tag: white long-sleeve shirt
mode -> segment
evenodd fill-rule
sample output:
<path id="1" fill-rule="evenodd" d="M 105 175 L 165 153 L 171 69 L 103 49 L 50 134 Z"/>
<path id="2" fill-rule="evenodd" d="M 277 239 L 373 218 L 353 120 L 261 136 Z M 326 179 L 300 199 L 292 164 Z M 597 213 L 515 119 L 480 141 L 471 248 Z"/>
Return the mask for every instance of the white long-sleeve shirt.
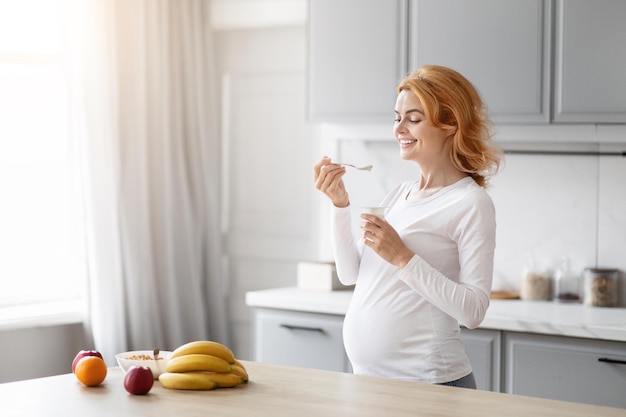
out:
<path id="1" fill-rule="evenodd" d="M 354 234 L 349 208 L 335 208 L 332 225 L 333 249 L 339 279 L 346 285 L 356 284 L 353 297 L 345 318 L 343 332 L 345 348 L 355 373 L 381 376 L 433 383 L 449 382 L 465 376 L 472 371 L 460 335 L 460 324 L 472 329 L 481 323 L 488 307 L 492 279 L 495 242 L 495 210 L 490 196 L 469 176 L 425 199 L 407 200 L 407 196 L 414 183 L 406 182 L 397 187 L 380 204 L 387 207 L 385 218 L 399 234 L 403 241 L 415 254 L 404 268 L 400 269 L 385 261 Z"/>

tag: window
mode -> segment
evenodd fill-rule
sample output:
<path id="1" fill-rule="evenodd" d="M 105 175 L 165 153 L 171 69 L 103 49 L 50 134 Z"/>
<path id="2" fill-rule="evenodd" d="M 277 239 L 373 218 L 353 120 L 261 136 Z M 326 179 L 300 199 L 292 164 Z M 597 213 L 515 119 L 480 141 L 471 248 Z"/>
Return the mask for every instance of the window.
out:
<path id="1" fill-rule="evenodd" d="M 75 196 L 77 179 L 71 157 L 72 149 L 68 127 L 70 78 L 68 69 L 61 16 L 62 0 L 0 0 L 0 193 L 0 308 L 54 301 L 79 299 L 82 291 L 81 271 L 77 259 L 80 223 Z"/>

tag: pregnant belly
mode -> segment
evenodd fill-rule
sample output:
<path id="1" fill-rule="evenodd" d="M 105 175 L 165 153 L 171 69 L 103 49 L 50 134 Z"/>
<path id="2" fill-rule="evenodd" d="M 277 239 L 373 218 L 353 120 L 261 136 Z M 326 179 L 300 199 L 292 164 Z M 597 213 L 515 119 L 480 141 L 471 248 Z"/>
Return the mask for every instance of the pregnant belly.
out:
<path id="1" fill-rule="evenodd" d="M 470 372 L 469 364 L 460 339 L 458 322 L 420 297 L 395 297 L 391 303 L 389 296 L 375 301 L 371 299 L 359 299 L 355 291 L 355 297 L 345 317 L 343 332 L 345 349 L 355 373 L 407 379 L 422 380 L 428 382 L 445 382 L 454 378 L 447 379 L 447 374 L 460 377 Z"/>
<path id="2" fill-rule="evenodd" d="M 425 317 L 417 317 L 414 311 L 412 317 L 401 311 L 399 312 L 384 308 L 363 308 L 355 309 L 351 307 L 346 315 L 344 323 L 344 342 L 347 354 L 355 369 L 362 365 L 369 366 L 376 364 L 384 364 L 388 366 L 396 362 L 402 362 L 408 358 L 416 359 L 423 352 L 428 351 L 432 340 L 432 332 L 429 319 Z"/>

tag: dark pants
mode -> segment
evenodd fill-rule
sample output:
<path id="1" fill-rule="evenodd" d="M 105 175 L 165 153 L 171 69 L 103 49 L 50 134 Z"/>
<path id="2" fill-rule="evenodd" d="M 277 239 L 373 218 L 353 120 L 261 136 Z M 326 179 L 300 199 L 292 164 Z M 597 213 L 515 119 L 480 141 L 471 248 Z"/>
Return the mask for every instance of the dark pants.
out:
<path id="1" fill-rule="evenodd" d="M 473 373 L 470 373 L 470 374 L 457 380 L 439 384 L 439 385 L 450 386 L 465 388 L 475 389 L 477 388 L 475 380 Z"/>

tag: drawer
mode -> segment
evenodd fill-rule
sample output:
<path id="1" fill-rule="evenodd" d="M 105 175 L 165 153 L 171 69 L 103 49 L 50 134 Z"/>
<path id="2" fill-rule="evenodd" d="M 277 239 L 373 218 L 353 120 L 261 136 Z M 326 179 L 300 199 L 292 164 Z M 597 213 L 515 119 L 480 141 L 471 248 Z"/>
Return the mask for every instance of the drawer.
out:
<path id="1" fill-rule="evenodd" d="M 512 333 L 505 333 L 506 381 L 505 389 L 508 393 L 607 406 L 626 408 L 626 396 L 624 390 L 626 386 L 626 343 L 583 339 Z"/>
<path id="2" fill-rule="evenodd" d="M 342 333 L 343 323 L 343 316 L 258 308 L 253 310 L 253 357 L 254 361 L 284 365 L 338 371 L 349 371 L 350 369 L 343 345 Z"/>

